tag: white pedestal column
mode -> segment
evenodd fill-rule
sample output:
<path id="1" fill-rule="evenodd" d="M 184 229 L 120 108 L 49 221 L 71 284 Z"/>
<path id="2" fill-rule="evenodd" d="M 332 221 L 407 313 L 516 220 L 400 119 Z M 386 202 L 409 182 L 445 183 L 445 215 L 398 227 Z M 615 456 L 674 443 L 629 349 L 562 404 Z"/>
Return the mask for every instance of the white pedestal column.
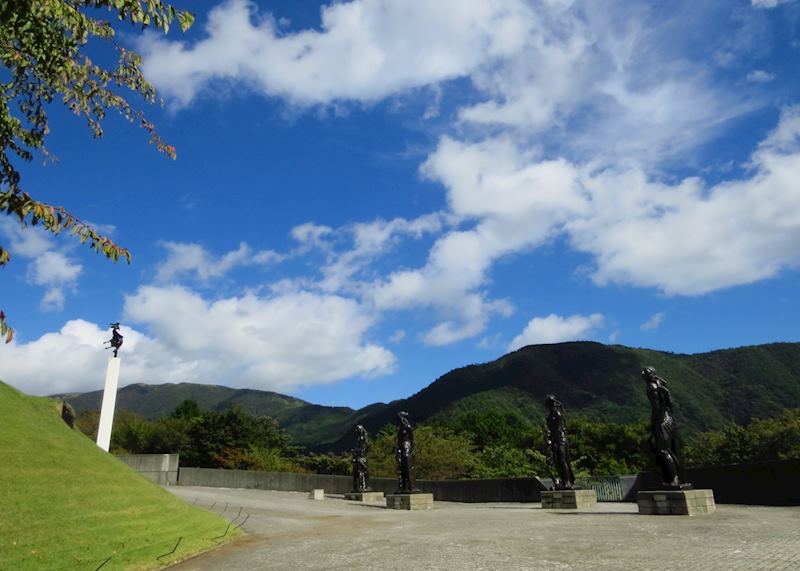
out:
<path id="1" fill-rule="evenodd" d="M 109 450 L 114 413 L 118 384 L 120 368 L 120 358 L 116 357 L 110 357 L 108 363 L 99 424 L 97 436 L 97 445 L 105 451 Z"/>

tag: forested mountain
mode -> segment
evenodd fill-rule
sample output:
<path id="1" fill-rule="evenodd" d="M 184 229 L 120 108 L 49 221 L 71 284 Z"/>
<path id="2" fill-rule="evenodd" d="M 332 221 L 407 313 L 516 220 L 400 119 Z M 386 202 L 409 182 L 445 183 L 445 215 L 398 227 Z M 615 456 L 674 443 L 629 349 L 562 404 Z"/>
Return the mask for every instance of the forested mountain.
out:
<path id="1" fill-rule="evenodd" d="M 300 444 L 319 450 L 345 450 L 352 445 L 351 427 L 359 421 L 372 433 L 393 420 L 397 410 L 408 410 L 414 423 L 436 418 L 444 420 L 472 411 L 515 411 L 538 423 L 543 417 L 543 397 L 551 392 L 564 402 L 568 415 L 579 415 L 595 421 L 627 423 L 646 421 L 649 409 L 639 371 L 645 366 L 652 366 L 668 381 L 681 430 L 688 432 L 716 429 L 728 421 L 744 424 L 755 418 L 778 416 L 785 408 L 800 408 L 800 343 L 777 343 L 687 355 L 587 342 L 528 346 L 488 363 L 463 367 L 447 373 L 413 396 L 387 404 L 375 404 L 356 411 L 342 407 L 324 407 L 275 393 L 186 383 L 175 385 L 132 385 L 119 391 L 118 406 L 152 418 L 169 413 L 184 399 L 193 399 L 206 409 L 221 410 L 234 404 L 253 414 L 266 414 L 275 418 Z M 99 408 L 101 393 L 97 392 L 65 397 L 79 411 Z"/>
<path id="2" fill-rule="evenodd" d="M 153 419 L 169 415 L 183 400 L 194 400 L 202 409 L 220 411 L 236 406 L 251 414 L 271 416 L 289 433 L 298 444 L 315 444 L 336 439 L 341 435 L 347 421 L 356 411 L 350 408 L 315 405 L 299 399 L 273 392 L 248 389 L 234 389 L 222 386 L 187 383 L 152 385 L 137 383 L 122 388 L 118 391 L 116 409 L 134 412 L 148 419 Z M 99 410 L 102 402 L 102 391 L 54 395 L 68 401 L 79 415 L 83 411 Z"/>

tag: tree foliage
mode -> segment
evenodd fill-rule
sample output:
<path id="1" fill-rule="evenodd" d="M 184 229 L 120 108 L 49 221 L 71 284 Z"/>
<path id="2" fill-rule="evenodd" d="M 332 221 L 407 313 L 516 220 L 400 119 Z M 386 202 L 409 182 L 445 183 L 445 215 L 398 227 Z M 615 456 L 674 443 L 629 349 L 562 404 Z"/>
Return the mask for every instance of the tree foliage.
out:
<path id="1" fill-rule="evenodd" d="M 647 444 L 648 431 L 645 424 L 629 424 L 594 422 L 579 417 L 571 420 L 568 426 L 574 471 L 577 475 L 594 476 L 634 474 L 649 467 L 653 459 Z"/>
<path id="2" fill-rule="evenodd" d="M 222 412 L 204 411 L 193 401 L 187 400 L 180 404 L 171 415 L 155 420 L 149 420 L 127 410 L 119 410 L 115 415 L 110 448 L 115 452 L 140 454 L 153 453 L 177 453 L 181 455 L 180 461 L 183 466 L 280 471 L 299 471 L 303 469 L 297 462 L 297 450 L 272 417 L 251 415 L 235 407 Z M 92 438 L 96 438 L 99 415 L 96 411 L 87 411 L 80 416 L 77 423 L 80 430 Z"/>
<path id="3" fill-rule="evenodd" d="M 350 454 L 301 454 L 275 420 L 266 416 L 253 416 L 236 407 L 220 412 L 202 410 L 195 401 L 183 401 L 169 416 L 151 421 L 122 409 L 115 417 L 111 446 L 113 451 L 135 453 L 180 453 L 182 466 L 351 475 Z M 550 476 L 542 429 L 516 413 L 473 412 L 458 417 L 418 425 L 414 428 L 417 479 L 448 479 Z M 758 420 L 746 426 L 731 424 L 720 430 L 696 434 L 683 448 L 686 466 L 729 464 L 800 458 L 800 409 L 788 409 L 778 418 Z M 642 423 L 632 424 L 594 422 L 578 416 L 567 425 L 574 470 L 577 476 L 598 476 L 636 474 L 643 470 L 655 470 L 654 457 L 647 445 L 648 428 Z M 395 477 L 396 427 L 387 424 L 372 440 L 367 456 L 372 477 Z M 87 410 L 77 419 L 76 426 L 95 440 L 99 413 Z"/>
<path id="4" fill-rule="evenodd" d="M 757 420 L 745 426 L 730 424 L 719 430 L 699 434 L 686 446 L 685 457 L 687 465 L 696 466 L 718 465 L 779 460 L 800 459 L 800 409 L 789 409 L 784 411 L 782 417 Z"/>
<path id="5" fill-rule="evenodd" d="M 417 479 L 458 479 L 471 477 L 477 460 L 473 451 L 473 447 L 468 437 L 458 434 L 447 428 L 439 426 L 420 425 L 414 428 L 414 440 L 416 475 Z M 395 451 L 397 444 L 397 428 L 391 424 L 382 429 L 374 440 L 368 454 L 368 461 L 371 475 L 377 477 L 396 477 Z"/>
<path id="6" fill-rule="evenodd" d="M 103 135 L 102 123 L 108 111 L 113 109 L 145 130 L 158 150 L 174 158 L 175 149 L 163 141 L 150 121 L 125 98 L 131 94 L 139 95 L 147 102 L 155 102 L 155 89 L 142 75 L 141 56 L 115 42 L 115 28 L 100 16 L 107 15 L 141 28 L 156 28 L 166 33 L 176 18 L 184 31 L 192 24 L 193 16 L 159 0 L 14 0 L 0 2 L 0 60 L 4 68 L 0 85 L 0 212 L 15 218 L 24 226 L 38 226 L 56 234 L 65 230 L 114 262 L 121 258 L 131 262 L 131 253 L 94 229 L 64 207 L 39 201 L 23 190 L 16 161 L 30 162 L 37 153 L 48 158 L 45 140 L 49 132 L 48 105 L 58 100 L 76 115 L 84 119 L 95 138 Z M 117 65 L 106 67 L 96 64 L 88 53 L 89 46 L 104 59 L 111 50 Z M 13 337 L 13 332 L 0 310 L 0 333 L 8 343 Z M 0 268 L 12 259 L 9 250 L 0 244 Z"/>

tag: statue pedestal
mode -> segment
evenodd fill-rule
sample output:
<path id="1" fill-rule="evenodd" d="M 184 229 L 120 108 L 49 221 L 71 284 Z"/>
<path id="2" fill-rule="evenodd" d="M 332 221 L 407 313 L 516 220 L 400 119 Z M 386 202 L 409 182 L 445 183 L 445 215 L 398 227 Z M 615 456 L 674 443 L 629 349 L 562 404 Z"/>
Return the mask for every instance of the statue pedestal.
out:
<path id="1" fill-rule="evenodd" d="M 712 489 L 692 489 L 690 490 L 670 490 L 648 491 L 639 492 L 637 498 L 639 514 L 652 515 L 686 515 L 691 516 L 711 513 L 717 510 Z"/>
<path id="2" fill-rule="evenodd" d="M 433 495 L 430 493 L 410 493 L 408 494 L 392 494 L 386 495 L 386 508 L 389 509 L 416 510 L 433 509 Z"/>
<path id="3" fill-rule="evenodd" d="M 554 491 L 541 491 L 541 501 L 543 509 L 588 509 L 596 507 L 597 501 L 596 492 L 593 490 L 558 490 Z"/>
<path id="4" fill-rule="evenodd" d="M 365 491 L 363 492 L 352 492 L 344 494 L 345 500 L 365 502 L 381 502 L 384 498 L 384 493 L 380 491 Z"/>

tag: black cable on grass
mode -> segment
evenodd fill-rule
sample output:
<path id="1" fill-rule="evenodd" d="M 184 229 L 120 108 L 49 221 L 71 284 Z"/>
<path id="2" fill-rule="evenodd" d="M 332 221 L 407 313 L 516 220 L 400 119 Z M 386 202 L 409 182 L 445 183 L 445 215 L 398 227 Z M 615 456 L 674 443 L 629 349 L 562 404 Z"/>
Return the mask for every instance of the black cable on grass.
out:
<path id="1" fill-rule="evenodd" d="M 184 537 L 179 537 L 178 540 L 172 550 L 169 552 L 159 556 L 155 559 L 160 559 L 169 555 L 173 554 L 177 549 L 183 538 Z"/>

